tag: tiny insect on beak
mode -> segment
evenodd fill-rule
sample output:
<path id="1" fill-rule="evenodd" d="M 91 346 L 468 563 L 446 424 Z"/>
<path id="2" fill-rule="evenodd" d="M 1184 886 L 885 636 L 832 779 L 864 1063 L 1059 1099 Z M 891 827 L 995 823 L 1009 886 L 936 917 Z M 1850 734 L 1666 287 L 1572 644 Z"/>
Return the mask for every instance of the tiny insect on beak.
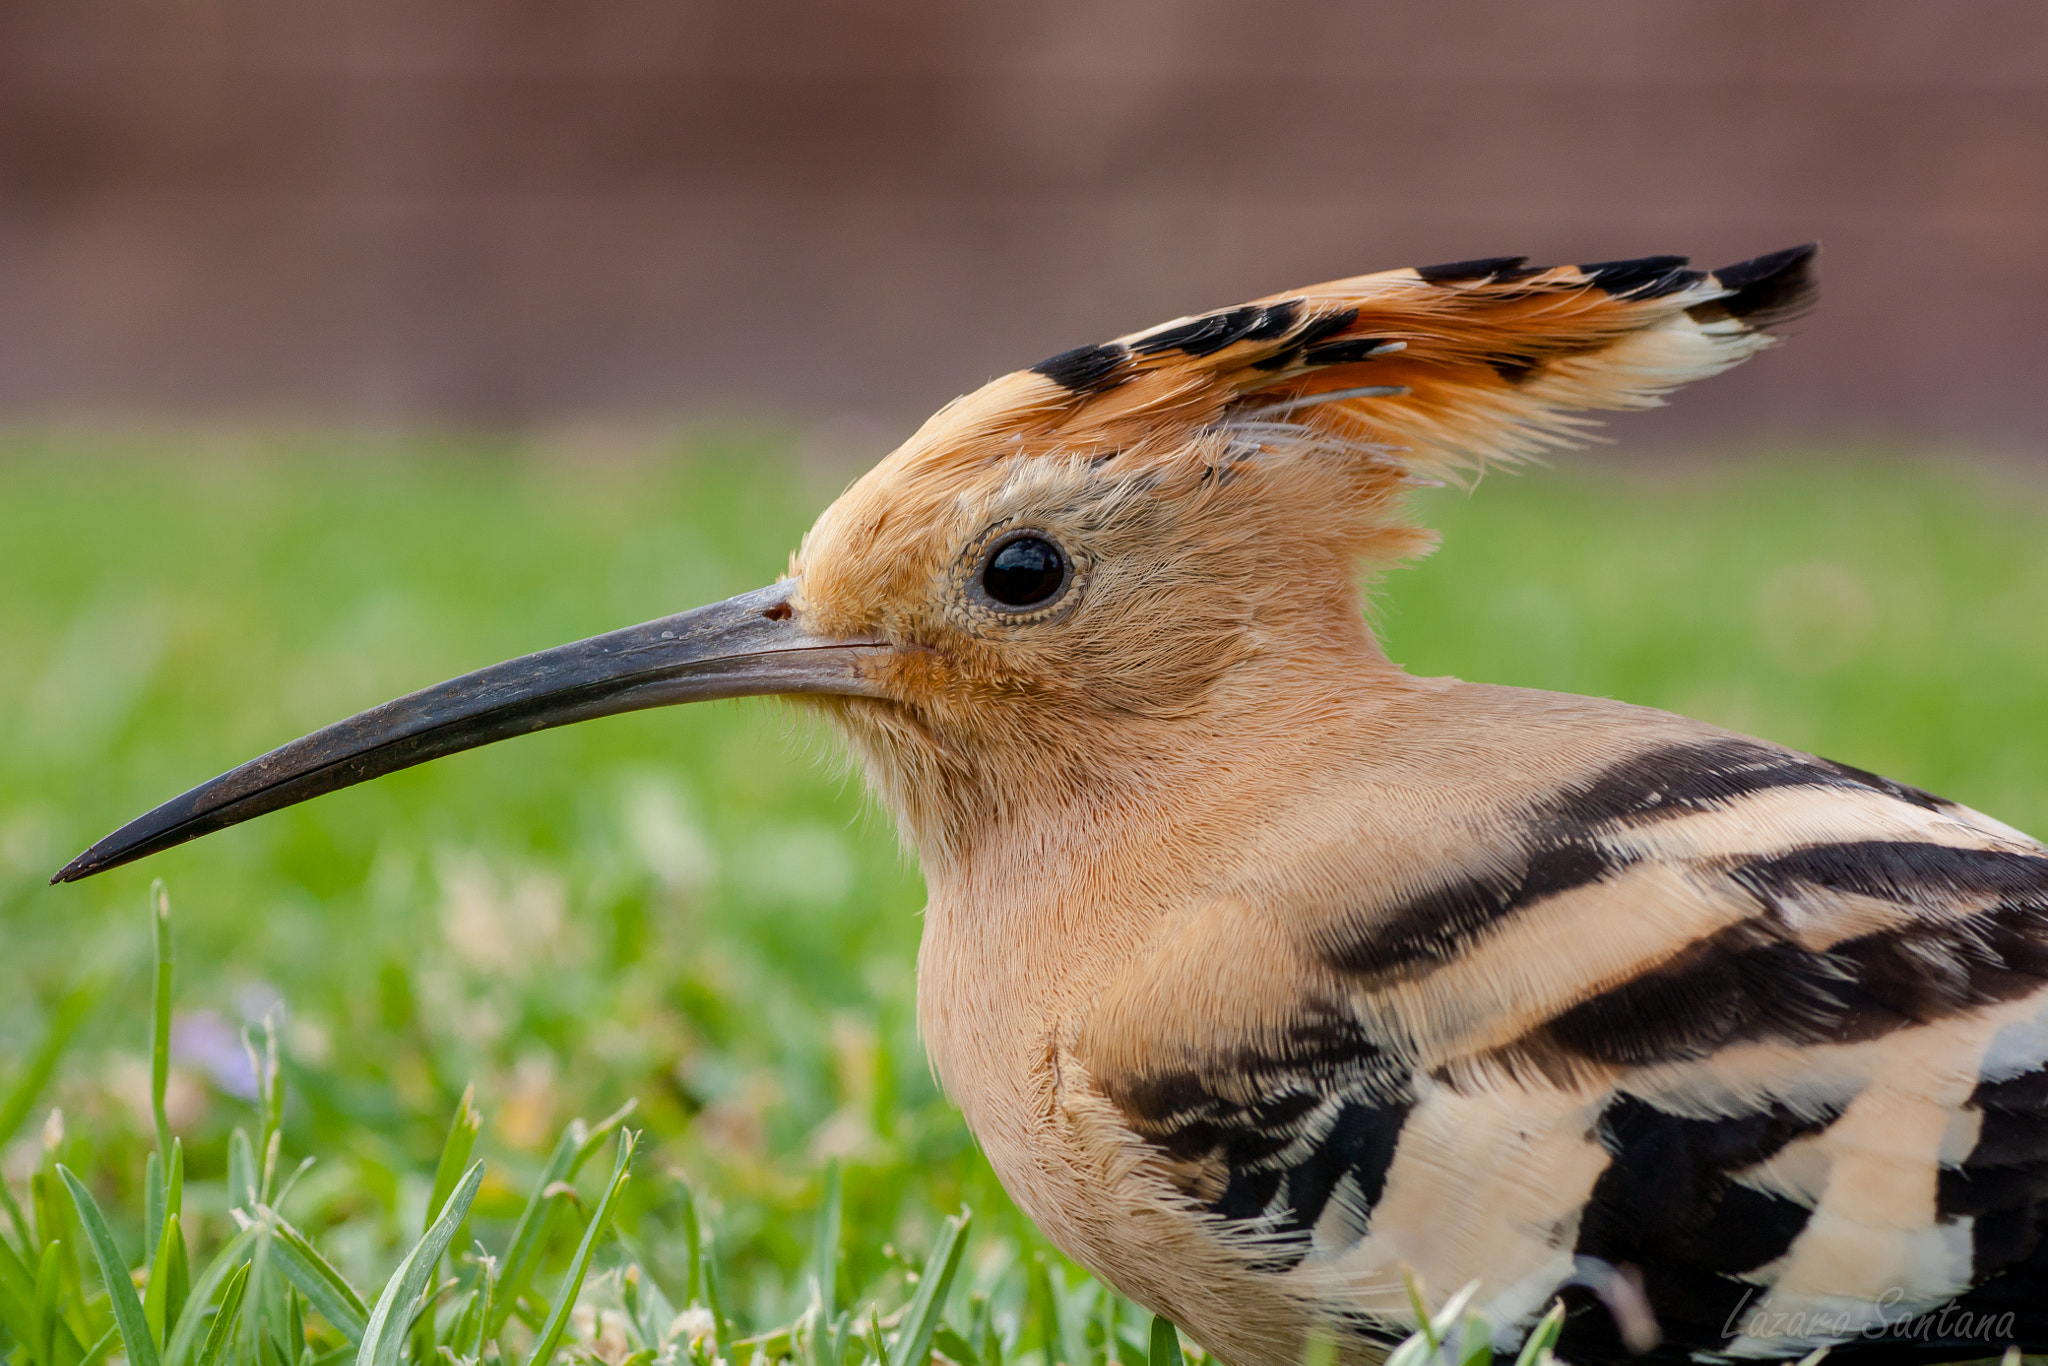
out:
<path id="1" fill-rule="evenodd" d="M 783 582 L 697 609 L 511 660 L 374 707 L 256 758 L 175 798 L 102 839 L 59 871 L 52 883 L 75 881 L 266 813 L 427 761 L 530 732 L 625 712 L 696 701 L 771 694 L 882 695 L 871 676 L 872 665 L 890 651 L 879 638 L 835 639 L 810 634 L 792 605 L 793 583 Z"/>

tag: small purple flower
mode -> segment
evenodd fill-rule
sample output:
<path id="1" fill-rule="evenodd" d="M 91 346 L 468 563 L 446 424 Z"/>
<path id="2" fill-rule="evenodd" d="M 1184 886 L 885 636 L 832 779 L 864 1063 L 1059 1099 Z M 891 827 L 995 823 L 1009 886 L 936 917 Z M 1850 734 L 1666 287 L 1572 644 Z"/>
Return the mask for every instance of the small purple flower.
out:
<path id="1" fill-rule="evenodd" d="M 238 1028 L 219 1013 L 208 1009 L 176 1015 L 172 1024 L 170 1050 L 173 1059 L 201 1071 L 223 1093 L 245 1100 L 254 1100 L 257 1094 L 256 1077 Z"/>

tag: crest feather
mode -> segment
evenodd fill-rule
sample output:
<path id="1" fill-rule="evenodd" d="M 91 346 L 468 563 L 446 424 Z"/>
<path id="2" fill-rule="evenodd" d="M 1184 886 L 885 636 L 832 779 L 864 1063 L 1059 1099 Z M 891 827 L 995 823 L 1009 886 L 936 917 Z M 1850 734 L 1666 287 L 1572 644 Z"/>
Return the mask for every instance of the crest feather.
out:
<path id="1" fill-rule="evenodd" d="M 1493 258 L 1356 276 L 1170 322 L 1102 344 L 1075 348 L 994 383 L 942 410 L 922 434 L 927 451 L 969 437 L 1006 438 L 1010 449 L 1113 450 L 1224 422 L 1278 422 L 1393 452 L 1405 467 L 1434 474 L 1523 459 L 1582 439 L 1589 411 L 1650 407 L 1678 385 L 1724 371 L 1772 342 L 1767 326 L 1798 314 L 1811 302 L 1816 247 L 1810 243 L 1706 273 L 1671 255 L 1584 265 L 1529 267 L 1522 258 Z"/>

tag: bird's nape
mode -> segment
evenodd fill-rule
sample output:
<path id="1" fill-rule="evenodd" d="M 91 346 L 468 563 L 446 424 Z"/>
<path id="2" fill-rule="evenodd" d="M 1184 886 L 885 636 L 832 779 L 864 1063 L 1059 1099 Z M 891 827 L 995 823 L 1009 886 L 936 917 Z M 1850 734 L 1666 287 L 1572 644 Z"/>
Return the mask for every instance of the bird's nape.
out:
<path id="1" fill-rule="evenodd" d="M 791 604 L 792 584 L 783 582 L 700 608 L 507 661 L 385 703 L 289 743 L 168 801 L 97 842 L 51 877 L 53 883 L 76 881 L 272 811 L 444 756 L 527 733 L 603 716 L 688 702 L 756 695 L 815 694 L 864 695 L 874 690 L 862 665 L 885 648 L 880 639 L 822 637 L 808 632 Z"/>

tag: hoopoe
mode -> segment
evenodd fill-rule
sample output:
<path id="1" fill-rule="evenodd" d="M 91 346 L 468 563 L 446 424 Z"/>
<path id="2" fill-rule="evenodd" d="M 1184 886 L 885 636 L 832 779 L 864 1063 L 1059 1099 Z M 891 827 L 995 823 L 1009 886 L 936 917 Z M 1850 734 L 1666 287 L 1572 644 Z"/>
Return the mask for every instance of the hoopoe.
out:
<path id="1" fill-rule="evenodd" d="M 937 1072 L 1013 1198 L 1076 1260 L 1239 1366 L 1283 1366 L 1318 1332 L 1363 1361 L 1411 1328 L 1409 1278 L 1439 1296 L 1466 1286 L 1506 1347 L 1562 1296 L 1566 1360 L 1794 1358 L 1825 1344 L 1852 1359 L 1943 1360 L 2048 1345 L 2048 848 L 1989 817 L 1873 774 L 1640 706 L 1405 674 L 1368 630 L 1358 574 L 1429 548 L 1402 510 L 1409 486 L 1568 443 L 1592 409 L 1629 409 L 1751 357 L 1811 295 L 1809 246 L 1702 273 L 1675 256 L 1549 269 L 1497 258 L 1346 278 L 1067 351 L 953 401 L 825 510 L 777 584 L 713 605 L 494 666 L 362 713 L 209 781 L 107 837 L 56 875 L 67 882 L 318 794 L 511 735 L 638 708 L 750 694 L 797 695 L 835 722 L 924 868 L 930 899 L 919 961 L 919 1022 Z"/>

